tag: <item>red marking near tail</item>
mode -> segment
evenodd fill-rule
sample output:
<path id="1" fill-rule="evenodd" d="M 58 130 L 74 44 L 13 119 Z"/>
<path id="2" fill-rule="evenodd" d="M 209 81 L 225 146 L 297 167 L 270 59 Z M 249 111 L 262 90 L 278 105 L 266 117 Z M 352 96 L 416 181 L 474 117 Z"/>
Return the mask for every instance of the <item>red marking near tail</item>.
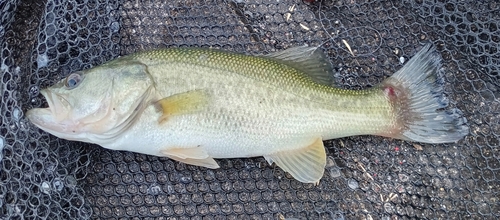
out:
<path id="1" fill-rule="evenodd" d="M 384 88 L 384 91 L 387 96 L 391 98 L 395 97 L 396 95 L 396 93 L 393 87 L 388 86 Z"/>
<path id="2" fill-rule="evenodd" d="M 380 88 L 383 94 L 391 107 L 391 114 L 396 117 L 392 125 L 384 131 L 376 134 L 382 136 L 395 138 L 399 138 L 401 133 L 404 128 L 404 124 L 407 117 L 407 111 L 401 110 L 406 108 L 407 98 L 405 89 L 393 84 L 390 82 L 385 82 Z M 399 147 L 395 147 L 394 150 L 399 152 L 400 148 Z"/>

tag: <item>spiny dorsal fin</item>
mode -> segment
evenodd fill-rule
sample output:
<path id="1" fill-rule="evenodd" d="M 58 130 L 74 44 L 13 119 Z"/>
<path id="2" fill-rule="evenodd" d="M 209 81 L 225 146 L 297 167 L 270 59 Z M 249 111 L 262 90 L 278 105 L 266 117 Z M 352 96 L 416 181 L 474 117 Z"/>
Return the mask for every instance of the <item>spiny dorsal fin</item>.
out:
<path id="1" fill-rule="evenodd" d="M 314 81 L 321 84 L 330 85 L 333 83 L 333 68 L 332 66 L 323 52 L 319 47 L 310 47 L 305 45 L 303 46 L 294 47 L 281 51 L 272 53 L 265 55 L 265 57 L 272 58 L 284 63 L 297 69 L 301 71 L 305 74 L 309 76 Z"/>
<path id="2" fill-rule="evenodd" d="M 326 162 L 326 155 L 323 143 L 321 138 L 317 138 L 312 144 L 306 147 L 300 149 L 294 150 L 277 152 L 270 155 L 264 156 L 267 161 L 271 164 L 273 162 L 277 164 L 281 168 L 285 171 L 289 173 L 296 179 L 301 182 L 308 183 L 313 183 L 318 184 L 323 175 Z"/>

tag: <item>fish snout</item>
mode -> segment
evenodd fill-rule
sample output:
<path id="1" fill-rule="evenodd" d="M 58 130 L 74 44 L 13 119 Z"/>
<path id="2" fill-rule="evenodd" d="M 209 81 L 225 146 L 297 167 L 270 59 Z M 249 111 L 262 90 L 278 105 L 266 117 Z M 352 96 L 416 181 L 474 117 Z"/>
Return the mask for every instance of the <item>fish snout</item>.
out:
<path id="1" fill-rule="evenodd" d="M 54 119 L 59 122 L 65 120 L 68 116 L 71 109 L 71 106 L 69 102 L 63 96 L 53 92 L 48 89 L 45 89 L 41 91 L 41 93 L 45 98 L 48 104 L 48 109 L 51 112 Z"/>

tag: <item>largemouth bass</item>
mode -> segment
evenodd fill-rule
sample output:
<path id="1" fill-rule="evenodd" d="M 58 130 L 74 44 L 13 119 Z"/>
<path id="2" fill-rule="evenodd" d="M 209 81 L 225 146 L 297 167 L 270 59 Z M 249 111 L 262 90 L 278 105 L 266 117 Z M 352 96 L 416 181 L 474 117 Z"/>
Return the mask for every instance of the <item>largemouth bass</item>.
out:
<path id="1" fill-rule="evenodd" d="M 275 163 L 299 181 L 307 183 L 317 183 L 323 175 L 326 162 L 326 155 L 322 140 L 358 135 L 376 135 L 418 142 L 431 143 L 455 142 L 469 133 L 466 121 L 458 109 L 443 110 L 449 103 L 443 92 L 440 58 L 433 46 L 427 45 L 391 77 L 374 87 L 364 90 L 347 90 L 331 86 L 332 67 L 319 47 L 301 46 L 262 56 L 253 56 L 211 49 L 193 48 L 177 48 L 152 50 L 121 57 L 97 67 L 73 73 L 51 87 L 40 91 L 48 101 L 49 108 L 36 108 L 28 111 L 27 116 L 32 123 L 49 133 L 64 139 L 94 143 L 108 149 L 129 151 L 165 157 L 189 164 L 213 168 L 220 167 L 213 158 L 231 158 L 264 156 L 269 163 Z"/>

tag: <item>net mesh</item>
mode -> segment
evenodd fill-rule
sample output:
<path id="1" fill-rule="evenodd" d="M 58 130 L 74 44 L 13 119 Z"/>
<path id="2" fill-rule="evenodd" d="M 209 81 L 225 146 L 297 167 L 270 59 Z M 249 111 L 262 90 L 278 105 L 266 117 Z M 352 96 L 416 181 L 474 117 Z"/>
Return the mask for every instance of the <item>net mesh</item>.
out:
<path id="1" fill-rule="evenodd" d="M 174 0 L 170 1 L 56 0 L 37 1 L 12 0 L 0 2 L 0 89 L 1 93 L 0 158 L 0 219 L 278 219 L 282 217 L 304 219 L 438 219 L 500 219 L 500 100 L 500 29 L 500 4 L 496 1 L 437 1 L 280 0 Z M 328 159 L 325 175 L 318 186 L 298 182 L 278 168 L 267 164 L 263 158 L 247 158 L 218 160 L 222 168 L 214 170 L 182 164 L 168 159 L 125 152 L 112 151 L 93 145 L 59 139 L 39 130 L 24 117 L 25 110 L 46 105 L 39 91 L 75 71 L 95 66 L 122 55 L 159 47 L 211 47 L 253 54 L 267 53 L 303 44 L 322 45 L 335 68 L 335 79 L 338 86 L 351 89 L 367 88 L 377 84 L 400 68 L 426 41 L 435 44 L 443 59 L 446 83 L 445 90 L 453 105 L 463 110 L 470 127 L 470 134 L 457 143 L 434 145 L 407 142 L 372 136 L 352 137 L 325 141 Z"/>

